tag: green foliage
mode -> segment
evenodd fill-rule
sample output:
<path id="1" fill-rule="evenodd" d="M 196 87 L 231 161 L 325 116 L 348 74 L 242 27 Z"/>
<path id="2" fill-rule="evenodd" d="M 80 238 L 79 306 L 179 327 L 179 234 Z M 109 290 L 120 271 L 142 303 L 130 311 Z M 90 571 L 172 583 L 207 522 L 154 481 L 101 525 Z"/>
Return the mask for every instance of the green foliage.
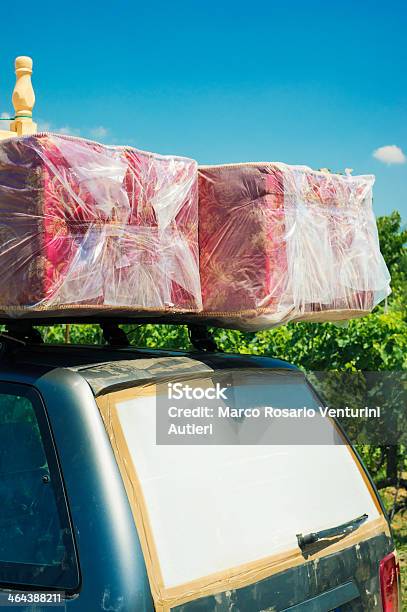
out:
<path id="1" fill-rule="evenodd" d="M 54 325 L 56 326 L 46 327 L 42 329 L 42 334 L 44 342 L 52 344 L 55 343 L 64 343 L 68 340 L 74 344 L 101 344 L 103 340 L 101 329 L 99 325 L 70 325 L 67 330 L 67 325 Z"/>
<path id="2" fill-rule="evenodd" d="M 404 276 L 404 281 L 406 278 L 406 255 L 407 229 L 401 228 L 401 217 L 399 212 L 393 211 L 391 215 L 379 217 L 377 221 L 380 245 L 381 251 L 388 267 L 393 280 L 393 286 L 398 275 Z"/>
<path id="3" fill-rule="evenodd" d="M 164 324 L 160 325 L 150 324 L 144 325 L 124 325 L 123 328 L 126 332 L 132 344 L 140 347 L 155 348 L 180 349 L 191 349 L 188 333 L 188 328 L 184 325 L 172 325 Z"/>
<path id="4" fill-rule="evenodd" d="M 400 310 L 406 320 L 407 312 L 407 253 L 406 249 L 407 235 L 407 229 L 401 227 L 401 217 L 399 213 L 395 211 L 391 215 L 378 218 L 378 227 L 380 246 L 392 278 L 392 294 L 389 299 L 389 303 L 395 308 Z"/>
<path id="5" fill-rule="evenodd" d="M 331 323 L 294 323 L 269 331 L 262 331 L 255 334 L 247 334 L 226 330 L 216 331 L 215 336 L 219 346 L 222 350 L 235 352 L 271 355 L 289 361 L 306 370 L 333 370 L 337 369 L 366 370 L 393 370 L 402 369 L 407 366 L 407 324 L 399 312 L 390 311 L 386 314 L 378 312 L 360 319 L 351 320 L 348 324 L 339 326 Z"/>

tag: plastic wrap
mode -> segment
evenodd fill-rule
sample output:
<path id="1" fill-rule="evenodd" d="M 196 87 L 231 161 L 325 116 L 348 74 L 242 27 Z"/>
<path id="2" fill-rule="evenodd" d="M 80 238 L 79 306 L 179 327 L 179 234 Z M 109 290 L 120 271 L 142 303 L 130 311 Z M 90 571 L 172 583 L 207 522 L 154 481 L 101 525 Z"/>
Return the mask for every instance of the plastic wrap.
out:
<path id="1" fill-rule="evenodd" d="M 307 167 L 272 163 L 250 163 L 199 167 L 199 235 L 201 283 L 204 313 L 213 324 L 247 330 L 262 329 L 295 320 L 332 321 L 362 316 L 367 313 L 390 293 L 388 271 L 380 251 L 376 224 L 372 208 L 373 176 L 346 176 L 314 171 Z"/>
<path id="2" fill-rule="evenodd" d="M 187 158 L 155 155 L 127 147 L 111 147 L 72 137 L 43 133 L 33 136 L 10 139 L 0 144 L 0 310 L 9 316 L 72 315 L 92 314 L 99 311 L 160 314 L 170 312 L 193 312 L 202 309 L 199 275 L 198 234 L 197 163 Z"/>
<path id="3" fill-rule="evenodd" d="M 389 275 L 380 251 L 372 204 L 373 176 L 341 176 L 278 163 L 254 163 L 199 167 L 199 208 L 198 203 L 198 170 L 196 162 L 186 158 L 156 155 L 128 147 L 111 147 L 68 136 L 44 133 L 0 142 L 0 315 L 34 317 L 75 316 L 104 314 L 186 322 L 190 321 L 248 330 L 267 328 L 294 320 L 334 321 L 364 315 L 389 293 Z"/>

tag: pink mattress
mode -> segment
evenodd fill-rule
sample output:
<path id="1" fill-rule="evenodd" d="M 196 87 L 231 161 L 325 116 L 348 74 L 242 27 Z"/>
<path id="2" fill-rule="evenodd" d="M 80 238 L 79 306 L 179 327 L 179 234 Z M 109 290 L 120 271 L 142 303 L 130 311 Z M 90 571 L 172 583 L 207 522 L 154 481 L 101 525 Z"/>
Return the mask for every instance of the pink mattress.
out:
<path id="1" fill-rule="evenodd" d="M 272 163 L 249 163 L 218 166 L 199 167 L 199 235 L 201 283 L 204 314 L 215 324 L 247 330 L 261 329 L 294 320 L 332 321 L 362 316 L 368 312 L 390 292 L 388 271 L 380 252 L 375 219 L 372 210 L 372 196 L 373 176 L 346 176 L 314 171 L 306 167 Z"/>
<path id="2" fill-rule="evenodd" d="M 197 321 L 245 330 L 257 330 L 297 320 L 332 321 L 364 315 L 389 293 L 389 275 L 379 249 L 376 225 L 372 209 L 373 176 L 345 176 L 313 171 L 309 168 L 275 163 L 254 163 L 199 167 L 191 159 L 151 154 L 128 147 L 111 147 L 72 137 L 44 133 L 0 142 L 0 314 L 15 316 L 77 316 L 100 313 L 158 317 L 179 322 Z"/>
<path id="3" fill-rule="evenodd" d="M 110 147 L 71 137 L 48 134 L 32 136 L 0 142 L 0 309 L 10 315 L 57 314 L 85 314 L 101 310 L 144 313 L 193 312 L 201 309 L 198 257 L 197 165 L 192 159 L 170 156 L 161 156 L 126 147 Z"/>

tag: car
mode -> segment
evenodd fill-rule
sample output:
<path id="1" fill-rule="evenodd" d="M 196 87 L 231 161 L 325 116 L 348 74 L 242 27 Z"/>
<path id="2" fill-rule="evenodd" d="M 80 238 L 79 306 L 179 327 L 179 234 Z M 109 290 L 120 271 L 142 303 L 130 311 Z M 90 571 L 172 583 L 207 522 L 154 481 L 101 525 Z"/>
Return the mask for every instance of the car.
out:
<path id="1" fill-rule="evenodd" d="M 319 401 L 304 374 L 289 363 L 269 357 L 218 353 L 210 343 L 198 342 L 196 351 L 149 350 L 120 345 L 120 335 L 110 334 L 111 345 L 45 345 L 33 330 L 22 335 L 10 332 L 1 336 L 0 420 L 0 604 L 11 609 L 41 610 L 52 606 L 74 612 L 121 611 L 217 612 L 399 610 L 398 564 L 388 520 L 373 483 L 356 452 L 330 420 L 330 433 L 342 437 L 342 444 L 291 442 L 280 429 L 274 444 L 264 443 L 264 424 L 256 429 L 254 416 L 224 414 L 219 420 L 222 434 L 212 443 L 198 434 L 169 437 L 163 392 L 170 384 L 178 395 L 189 388 L 189 397 L 168 399 L 182 409 L 200 402 L 225 402 L 221 389 L 233 390 L 233 408 L 262 410 L 268 403 L 291 406 L 294 395 L 302 405 Z M 246 427 L 244 443 L 236 444 L 237 423 Z"/>

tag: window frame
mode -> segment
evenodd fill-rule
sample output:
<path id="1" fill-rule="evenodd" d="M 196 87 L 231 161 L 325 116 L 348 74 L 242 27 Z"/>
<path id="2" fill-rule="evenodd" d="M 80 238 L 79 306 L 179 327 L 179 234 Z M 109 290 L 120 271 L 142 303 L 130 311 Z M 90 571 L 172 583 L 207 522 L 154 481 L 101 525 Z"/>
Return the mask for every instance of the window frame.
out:
<path id="1" fill-rule="evenodd" d="M 63 562 L 68 565 L 68 569 L 62 570 L 62 563 L 57 566 L 9 562 L 0 560 L 0 589 L 15 590 L 21 591 L 28 590 L 39 592 L 63 592 L 67 595 L 72 595 L 78 592 L 81 586 L 81 576 L 77 549 L 71 516 L 58 454 L 45 404 L 39 392 L 34 386 L 19 382 L 12 382 L 0 380 L 0 394 L 17 396 L 26 398 L 31 402 L 38 425 L 50 476 L 50 481 L 46 486 L 52 487 L 61 528 L 64 532 L 63 539 L 67 554 Z M 32 577 L 39 573 L 42 584 L 36 584 Z M 62 576 L 61 584 L 55 585 L 55 579 L 58 575 Z"/>

